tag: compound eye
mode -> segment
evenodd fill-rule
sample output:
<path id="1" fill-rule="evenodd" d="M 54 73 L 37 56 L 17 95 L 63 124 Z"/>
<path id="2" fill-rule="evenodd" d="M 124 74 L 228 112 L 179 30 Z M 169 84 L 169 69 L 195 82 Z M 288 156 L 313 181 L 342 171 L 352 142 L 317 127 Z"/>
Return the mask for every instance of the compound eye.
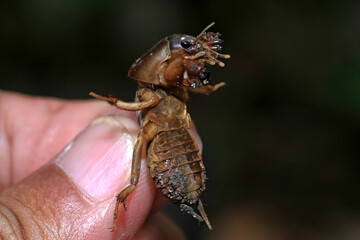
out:
<path id="1" fill-rule="evenodd" d="M 191 42 L 187 40 L 182 40 L 180 43 L 181 47 L 185 49 L 187 49 L 191 47 Z"/>

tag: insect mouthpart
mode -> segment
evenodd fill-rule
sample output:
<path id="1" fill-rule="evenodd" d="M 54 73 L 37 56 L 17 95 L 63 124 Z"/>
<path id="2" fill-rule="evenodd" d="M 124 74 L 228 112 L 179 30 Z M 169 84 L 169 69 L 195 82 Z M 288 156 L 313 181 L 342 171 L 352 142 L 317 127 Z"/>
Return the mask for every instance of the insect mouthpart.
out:
<path id="1" fill-rule="evenodd" d="M 219 44 L 224 43 L 222 42 L 224 41 L 217 37 L 221 34 L 217 33 L 217 36 L 216 34 L 215 39 L 211 40 L 208 41 L 203 44 L 206 44 L 208 48 L 214 51 L 220 51 L 222 50 L 222 46 Z"/>
<path id="2" fill-rule="evenodd" d="M 221 67 L 224 67 L 225 65 L 223 62 L 217 59 L 218 57 L 226 59 L 227 59 L 231 58 L 229 54 L 221 54 L 217 52 L 222 50 L 222 46 L 220 44 L 224 41 L 220 39 L 221 33 L 207 32 L 205 31 L 215 24 L 214 22 L 213 22 L 204 29 L 196 38 L 192 43 L 193 46 L 201 45 L 202 51 L 197 52 L 195 55 L 189 56 L 185 56 L 185 59 L 199 59 L 199 61 L 203 61 L 207 63 L 208 64 L 213 65 L 217 64 Z"/>

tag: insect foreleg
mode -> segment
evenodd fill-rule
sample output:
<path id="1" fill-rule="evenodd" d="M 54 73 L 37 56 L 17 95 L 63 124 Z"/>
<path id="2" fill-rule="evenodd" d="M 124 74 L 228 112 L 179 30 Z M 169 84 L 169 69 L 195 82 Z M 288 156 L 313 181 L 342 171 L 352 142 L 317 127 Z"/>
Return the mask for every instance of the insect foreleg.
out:
<path id="1" fill-rule="evenodd" d="M 188 88 L 189 90 L 190 91 L 194 93 L 207 95 L 212 93 L 216 91 L 221 87 L 225 86 L 226 85 L 225 82 L 221 82 L 213 86 L 209 85 L 205 85 L 199 88 Z"/>
<path id="2" fill-rule="evenodd" d="M 115 208 L 112 229 L 114 230 L 116 226 L 116 222 L 118 214 L 119 207 L 120 203 L 124 205 L 125 210 L 127 210 L 126 202 L 126 198 L 132 193 L 136 186 L 138 182 L 140 173 L 141 161 L 141 157 L 142 149 L 143 145 L 152 140 L 156 136 L 158 129 L 157 125 L 149 121 L 142 129 L 139 133 L 135 142 L 132 161 L 130 185 L 121 191 L 117 196 L 117 200 Z"/>
<path id="3" fill-rule="evenodd" d="M 158 95 L 150 91 L 148 91 L 143 94 L 141 102 L 125 102 L 118 99 L 114 96 L 110 95 L 109 97 L 105 97 L 92 92 L 91 91 L 90 95 L 100 100 L 106 101 L 118 108 L 131 111 L 136 111 L 145 109 L 157 105 L 160 99 Z"/>

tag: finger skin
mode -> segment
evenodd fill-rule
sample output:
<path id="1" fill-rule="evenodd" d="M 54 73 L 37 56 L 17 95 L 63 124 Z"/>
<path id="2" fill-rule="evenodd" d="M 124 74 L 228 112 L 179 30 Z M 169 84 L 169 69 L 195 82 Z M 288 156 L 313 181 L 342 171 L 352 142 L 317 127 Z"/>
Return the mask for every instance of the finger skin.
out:
<path id="1" fill-rule="evenodd" d="M 136 121 L 136 117 L 134 112 L 123 111 L 115 108 L 106 103 L 94 100 L 80 101 L 69 101 L 46 97 L 34 97 L 12 92 L 0 91 L 0 191 L 5 188 L 19 181 L 30 174 L 50 160 L 57 154 L 78 134 L 94 119 L 104 115 L 115 114 L 120 114 Z"/>
<path id="2" fill-rule="evenodd" d="M 129 208 L 126 213 L 121 207 L 119 216 L 117 230 L 112 233 L 108 228 L 112 223 L 115 198 L 111 198 L 104 201 L 98 201 L 88 195 L 78 188 L 60 168 L 54 164 L 48 164 L 27 178 L 16 185 L 3 191 L 0 196 L 0 216 L 7 215 L 6 219 L 0 217 L 0 222 L 7 220 L 7 226 L 11 226 L 14 232 L 11 234 L 23 237 L 19 239 L 111 239 L 115 236 L 119 239 L 130 239 L 140 228 L 150 211 L 156 192 L 156 190 L 148 174 L 144 170 L 139 182 L 139 186 L 129 198 L 128 203 Z M 1 228 L 0 236 L 9 236 L 4 233 Z"/>
<path id="3" fill-rule="evenodd" d="M 13 215 L 16 222 L 10 222 L 10 226 L 17 226 L 14 230 L 17 236 L 22 236 L 22 239 L 65 239 L 65 237 L 71 237 L 68 232 L 77 228 L 73 237 L 79 237 L 79 239 L 85 239 L 78 233 L 83 233 L 87 225 L 78 220 L 74 220 L 73 216 L 77 216 L 81 213 L 82 214 L 90 213 L 91 222 L 95 222 L 99 218 L 97 214 L 93 216 L 93 212 L 88 211 L 94 203 L 90 201 L 86 201 L 77 188 L 68 180 L 66 176 L 59 168 L 52 164 L 45 167 L 21 183 L 17 184 L 15 188 L 9 188 L 2 192 L 0 199 L 0 203 L 3 208 L 7 208 Z M 75 224 L 69 221 L 78 221 Z M 57 191 L 61 188 L 61 194 Z"/>

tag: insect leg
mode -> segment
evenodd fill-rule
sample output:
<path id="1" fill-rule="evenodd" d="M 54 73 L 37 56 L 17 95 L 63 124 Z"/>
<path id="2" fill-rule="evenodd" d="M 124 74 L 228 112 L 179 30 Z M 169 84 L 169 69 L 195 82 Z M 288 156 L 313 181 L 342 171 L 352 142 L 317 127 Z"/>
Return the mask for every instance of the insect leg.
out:
<path id="1" fill-rule="evenodd" d="M 189 88 L 189 92 L 190 91 L 194 93 L 207 95 L 212 93 L 216 91 L 221 87 L 225 86 L 226 85 L 225 82 L 221 82 L 213 86 L 209 85 L 205 85 L 199 88 Z"/>
<path id="2" fill-rule="evenodd" d="M 149 122 L 143 127 L 139 133 L 135 142 L 132 161 L 130 185 L 121 191 L 117 196 L 117 200 L 114 212 L 114 215 L 112 229 L 113 231 L 116 227 L 116 223 L 120 204 L 124 205 L 125 210 L 127 210 L 126 202 L 126 198 L 132 193 L 136 186 L 138 182 L 140 173 L 141 161 L 141 157 L 142 149 L 143 145 L 152 140 L 156 136 L 158 129 L 157 125 L 151 122 Z"/>
<path id="3" fill-rule="evenodd" d="M 140 102 L 126 102 L 122 101 L 111 95 L 109 97 L 105 97 L 92 92 L 91 91 L 90 95 L 100 100 L 106 101 L 118 108 L 131 111 L 136 111 L 145 109 L 157 105 L 160 99 L 158 95 L 153 92 L 149 91 L 146 91 L 142 96 L 142 101 Z"/>

